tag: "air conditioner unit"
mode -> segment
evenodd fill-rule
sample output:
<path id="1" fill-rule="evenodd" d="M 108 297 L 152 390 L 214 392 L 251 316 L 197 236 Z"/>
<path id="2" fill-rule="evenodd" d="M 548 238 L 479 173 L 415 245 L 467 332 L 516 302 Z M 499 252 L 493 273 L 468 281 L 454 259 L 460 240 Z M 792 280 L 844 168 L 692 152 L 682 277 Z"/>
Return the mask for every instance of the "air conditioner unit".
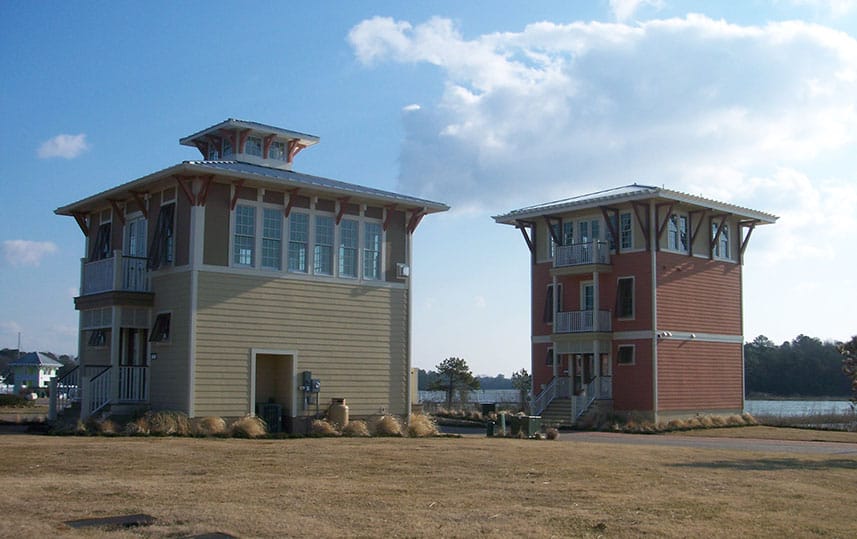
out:
<path id="1" fill-rule="evenodd" d="M 396 277 L 400 279 L 405 279 L 409 277 L 410 273 L 410 269 L 408 265 L 403 263 L 397 263 L 396 268 Z"/>

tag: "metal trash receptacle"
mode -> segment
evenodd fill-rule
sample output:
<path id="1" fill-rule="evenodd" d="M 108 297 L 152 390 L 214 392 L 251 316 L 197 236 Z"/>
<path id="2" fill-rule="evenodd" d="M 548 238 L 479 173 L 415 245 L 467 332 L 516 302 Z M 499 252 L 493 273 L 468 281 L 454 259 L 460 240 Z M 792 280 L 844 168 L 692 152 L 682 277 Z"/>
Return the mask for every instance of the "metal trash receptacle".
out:
<path id="1" fill-rule="evenodd" d="M 269 433 L 279 433 L 282 429 L 282 405 L 275 403 L 265 403 L 260 406 L 260 417 L 266 422 Z"/>

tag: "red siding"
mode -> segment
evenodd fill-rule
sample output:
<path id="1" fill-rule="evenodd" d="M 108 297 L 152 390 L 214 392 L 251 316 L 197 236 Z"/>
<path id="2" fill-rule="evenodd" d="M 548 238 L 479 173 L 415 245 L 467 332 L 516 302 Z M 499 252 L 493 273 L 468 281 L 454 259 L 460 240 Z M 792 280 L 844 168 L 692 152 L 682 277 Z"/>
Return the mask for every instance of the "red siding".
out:
<path id="1" fill-rule="evenodd" d="M 534 395 L 540 393 L 542 385 L 547 385 L 553 377 L 553 373 L 552 366 L 546 365 L 545 360 L 547 350 L 553 345 L 549 344 L 532 344 L 532 363 L 533 385 Z"/>
<path id="2" fill-rule="evenodd" d="M 653 407 L 652 386 L 652 344 L 650 339 L 630 340 L 614 341 L 612 349 L 613 367 L 613 409 L 620 412 L 637 411 L 651 411 Z M 617 365 L 618 345 L 635 345 L 635 365 Z"/>
<path id="3" fill-rule="evenodd" d="M 658 329 L 732 335 L 742 335 L 741 266 L 737 264 L 690 257 L 683 255 L 660 252 L 657 258 L 658 280 Z"/>
<path id="4" fill-rule="evenodd" d="M 651 253 L 647 252 L 639 252 L 637 253 L 623 253 L 612 258 L 613 270 L 611 274 L 601 276 L 603 295 L 606 294 L 605 300 L 602 304 L 602 309 L 609 309 L 613 314 L 613 331 L 630 331 L 653 330 L 652 317 L 652 298 Z M 618 287 L 618 279 L 624 277 L 634 277 L 634 318 L 629 320 L 619 320 L 615 318 L 616 310 L 616 295 Z"/>
<path id="5" fill-rule="evenodd" d="M 658 345 L 658 410 L 692 410 L 739 409 L 743 406 L 742 393 L 742 344 L 689 341 L 661 341 Z"/>

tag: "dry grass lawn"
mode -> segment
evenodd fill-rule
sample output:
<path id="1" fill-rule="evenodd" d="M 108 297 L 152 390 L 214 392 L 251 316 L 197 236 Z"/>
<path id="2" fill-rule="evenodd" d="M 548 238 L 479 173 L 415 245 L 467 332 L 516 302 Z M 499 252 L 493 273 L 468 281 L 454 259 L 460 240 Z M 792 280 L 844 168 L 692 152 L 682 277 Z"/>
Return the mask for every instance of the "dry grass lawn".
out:
<path id="1" fill-rule="evenodd" d="M 2 482 L 0 532 L 1 537 L 98 537 L 103 530 L 72 530 L 61 523 L 67 520 L 147 512 L 158 520 L 152 527 L 109 533 L 109 537 L 179 537 L 218 531 L 242 537 L 470 537 L 484 535 L 503 537 L 640 537 L 854 536 L 853 515 L 841 504 L 857 490 L 857 457 L 786 454 L 489 438 L 371 439 L 337 438 L 280 440 L 54 437 L 4 434 L 0 439 L 0 478 Z"/>
<path id="2" fill-rule="evenodd" d="M 760 426 L 751 426 L 749 427 L 740 427 L 679 431 L 671 432 L 666 435 L 710 437 L 741 438 L 794 441 L 813 441 L 834 442 L 857 443 L 857 432 L 850 432 L 827 430 L 818 430 L 799 428 Z"/>

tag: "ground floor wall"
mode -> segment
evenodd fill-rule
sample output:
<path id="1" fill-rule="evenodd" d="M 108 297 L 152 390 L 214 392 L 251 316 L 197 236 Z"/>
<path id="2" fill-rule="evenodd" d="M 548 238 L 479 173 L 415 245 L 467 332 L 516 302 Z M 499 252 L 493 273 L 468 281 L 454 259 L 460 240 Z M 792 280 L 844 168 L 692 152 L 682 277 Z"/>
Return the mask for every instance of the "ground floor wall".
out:
<path id="1" fill-rule="evenodd" d="M 199 294 L 196 318 L 196 351 L 193 370 L 194 378 L 193 415 L 241 416 L 248 413 L 256 400 L 276 400 L 278 395 L 299 394 L 297 399 L 281 398 L 298 402 L 296 411 L 291 402 L 282 402 L 285 414 L 296 416 L 316 410 L 314 404 L 306 411 L 298 385 L 302 384 L 301 372 L 308 371 L 320 381 L 319 408 L 323 411 L 333 398 L 345 398 L 352 416 L 367 416 L 385 413 L 408 414 L 408 301 L 406 287 L 352 285 L 337 283 L 202 270 L 198 277 Z M 291 371 L 295 377 L 287 381 L 291 386 L 281 391 L 272 389 L 269 376 L 288 376 Z M 270 364 L 269 357 L 283 357 L 283 368 Z M 262 360 L 256 353 L 258 365 L 252 366 L 255 351 L 261 351 Z"/>
<path id="2" fill-rule="evenodd" d="M 154 292 L 154 302 L 151 312 L 151 326 L 158 314 L 170 313 L 169 339 L 164 342 L 150 342 L 150 352 L 157 354 L 157 358 L 149 362 L 150 381 L 149 394 L 151 407 L 155 410 L 171 410 L 189 413 L 191 318 L 191 284 L 192 274 L 189 270 L 152 277 L 152 288 Z"/>
<path id="3" fill-rule="evenodd" d="M 613 340 L 611 353 L 613 364 L 613 374 L 612 378 L 613 390 L 613 410 L 619 412 L 629 412 L 650 413 L 653 409 L 653 380 L 652 339 Z M 620 352 L 619 347 L 633 347 L 632 363 L 623 363 L 619 362 Z"/>
<path id="4" fill-rule="evenodd" d="M 722 342 L 702 342 L 695 340 L 665 340 L 658 342 L 658 415 L 681 415 L 740 413 L 743 409 L 743 346 L 741 342 L 730 343 Z"/>

